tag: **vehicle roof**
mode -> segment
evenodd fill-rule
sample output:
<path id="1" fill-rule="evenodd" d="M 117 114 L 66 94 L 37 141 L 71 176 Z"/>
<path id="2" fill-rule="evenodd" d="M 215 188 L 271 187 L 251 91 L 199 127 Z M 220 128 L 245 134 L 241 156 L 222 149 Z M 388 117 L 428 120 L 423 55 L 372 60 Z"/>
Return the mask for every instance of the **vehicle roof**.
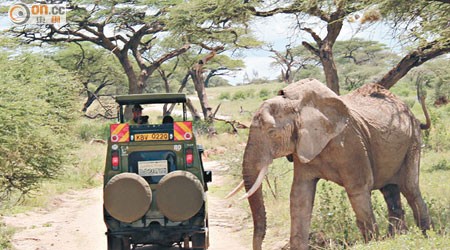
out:
<path id="1" fill-rule="evenodd" d="M 175 93 L 169 93 L 165 94 L 157 93 L 153 93 L 149 94 L 138 94 L 122 95 L 116 96 L 116 102 L 121 105 L 138 104 L 142 104 L 163 103 L 186 103 L 186 96 L 185 94 Z"/>

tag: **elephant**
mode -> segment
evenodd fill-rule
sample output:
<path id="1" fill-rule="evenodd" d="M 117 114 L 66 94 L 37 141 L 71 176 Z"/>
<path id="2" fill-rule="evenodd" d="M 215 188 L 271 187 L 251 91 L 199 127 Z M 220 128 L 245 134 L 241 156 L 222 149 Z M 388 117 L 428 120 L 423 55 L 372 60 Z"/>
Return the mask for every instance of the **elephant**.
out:
<path id="1" fill-rule="evenodd" d="M 417 226 L 425 233 L 433 225 L 419 188 L 419 167 L 421 144 L 421 125 L 404 102 L 379 84 L 367 84 L 346 95 L 339 96 L 317 80 L 309 78 L 291 84 L 279 91 L 276 97 L 264 101 L 253 117 L 243 158 L 242 169 L 243 180 L 227 197 L 234 196 L 244 185 L 247 192 L 241 199 L 248 199 L 252 214 L 254 227 L 253 238 L 253 250 L 261 250 L 266 228 L 266 215 L 261 185 L 269 166 L 274 159 L 287 156 L 293 161 L 293 180 L 290 196 L 290 216 L 291 220 L 290 249 L 308 250 L 309 229 L 317 181 L 321 179 L 332 181 L 344 187 L 356 216 L 356 223 L 366 241 L 377 238 L 379 234 L 371 203 L 371 190 L 381 190 L 387 204 L 390 221 L 389 232 L 406 230 L 404 219 L 404 213 L 400 199 L 400 192 L 404 195 L 412 209 Z"/>

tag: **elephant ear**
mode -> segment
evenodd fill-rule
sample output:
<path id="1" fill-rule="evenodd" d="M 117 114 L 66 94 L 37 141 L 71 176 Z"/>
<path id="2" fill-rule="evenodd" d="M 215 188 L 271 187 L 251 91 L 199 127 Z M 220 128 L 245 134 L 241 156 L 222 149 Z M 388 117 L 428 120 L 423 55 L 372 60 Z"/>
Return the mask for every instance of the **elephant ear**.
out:
<path id="1" fill-rule="evenodd" d="M 309 97 L 303 99 L 301 106 L 299 117 L 297 133 L 297 140 L 296 151 L 299 158 L 302 163 L 308 163 L 321 153 L 322 151 L 331 140 L 343 131 L 347 124 L 349 116 L 348 109 L 345 104 L 341 101 L 337 95 L 323 95 L 323 93 L 318 93 L 312 92 Z"/>

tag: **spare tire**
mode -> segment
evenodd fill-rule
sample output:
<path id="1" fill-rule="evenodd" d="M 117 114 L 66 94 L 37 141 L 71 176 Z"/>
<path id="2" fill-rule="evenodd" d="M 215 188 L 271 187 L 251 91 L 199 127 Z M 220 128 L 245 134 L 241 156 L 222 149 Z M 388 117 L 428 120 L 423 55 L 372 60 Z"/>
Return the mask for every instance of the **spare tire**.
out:
<path id="1" fill-rule="evenodd" d="M 192 217 L 199 212 L 203 204 L 203 186 L 199 179 L 192 173 L 185 171 L 175 171 L 169 173 L 160 180 L 157 190 L 156 201 L 159 209 L 169 220 L 176 222 L 184 221 Z"/>
<path id="2" fill-rule="evenodd" d="M 116 219 L 123 222 L 130 223 L 135 221 L 143 217 L 149 209 L 152 201 L 152 192 L 150 187 L 146 180 L 137 174 L 131 173 L 122 173 L 111 178 L 104 188 L 104 204 L 105 208 L 110 215 Z"/>

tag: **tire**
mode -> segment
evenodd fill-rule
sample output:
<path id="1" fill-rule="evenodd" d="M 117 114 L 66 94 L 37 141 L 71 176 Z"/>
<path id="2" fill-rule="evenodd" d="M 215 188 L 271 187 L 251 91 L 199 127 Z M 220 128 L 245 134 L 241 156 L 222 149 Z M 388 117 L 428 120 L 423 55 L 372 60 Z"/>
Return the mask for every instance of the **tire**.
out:
<path id="1" fill-rule="evenodd" d="M 204 196 L 203 186 L 199 179 L 192 173 L 185 171 L 174 171 L 164 176 L 160 181 L 156 193 L 156 202 L 161 212 L 170 220 L 175 222 L 179 222 L 187 220 L 199 212 L 204 202 L 203 194 Z"/>
<path id="2" fill-rule="evenodd" d="M 138 175 L 133 173 L 122 173 L 115 176 L 105 185 L 104 192 L 104 205 L 107 212 L 116 219 L 123 222 L 130 223 L 135 221 L 143 217 L 149 209 L 152 201 L 152 191 L 145 179 Z"/>
<path id="3" fill-rule="evenodd" d="M 205 232 L 203 233 L 198 233 L 194 234 L 191 238 L 192 242 L 192 248 L 196 250 L 203 250 L 207 249 L 207 233 Z"/>
<path id="4" fill-rule="evenodd" d="M 129 250 L 131 249 L 130 245 L 129 240 L 128 238 L 118 237 L 116 237 L 108 235 L 107 238 L 107 249 L 110 250 Z"/>
<path id="5" fill-rule="evenodd" d="M 201 233 L 194 234 L 191 238 L 192 242 L 192 245 L 193 249 L 208 249 L 209 245 L 209 225 L 208 218 L 206 218 L 205 221 L 205 232 Z"/>

